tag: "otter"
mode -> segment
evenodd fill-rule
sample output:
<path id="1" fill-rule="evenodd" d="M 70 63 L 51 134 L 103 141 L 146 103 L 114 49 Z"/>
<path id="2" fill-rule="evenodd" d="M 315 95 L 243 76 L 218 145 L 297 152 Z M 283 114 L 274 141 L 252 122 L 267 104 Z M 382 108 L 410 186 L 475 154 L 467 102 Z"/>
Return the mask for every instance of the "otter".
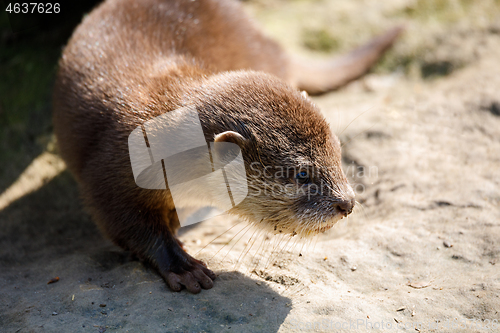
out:
<path id="1" fill-rule="evenodd" d="M 314 103 L 300 89 L 315 94 L 335 89 L 363 75 L 395 40 L 401 29 L 394 29 L 335 61 L 301 64 L 289 57 L 277 44 L 257 30 L 236 1 L 204 0 L 106 0 L 91 12 L 76 29 L 65 48 L 60 60 L 55 84 L 53 122 L 60 153 L 79 185 L 84 203 L 100 230 L 116 244 L 152 265 L 174 292 L 185 288 L 193 294 L 211 288 L 216 275 L 202 262 L 186 253 L 175 234 L 180 225 L 170 188 L 162 190 L 141 188 L 135 182 L 127 143 L 130 133 L 153 118 L 188 106 L 197 110 L 206 142 L 237 144 L 241 150 L 248 179 L 248 196 L 227 212 L 275 233 L 306 236 L 327 230 L 353 210 L 354 194 L 341 168 L 341 149 L 339 141 Z M 284 191 L 265 191 L 270 184 L 283 186 Z M 218 205 L 208 195 L 202 196 L 212 205 Z M 270 173 L 270 167 L 284 172 Z"/>

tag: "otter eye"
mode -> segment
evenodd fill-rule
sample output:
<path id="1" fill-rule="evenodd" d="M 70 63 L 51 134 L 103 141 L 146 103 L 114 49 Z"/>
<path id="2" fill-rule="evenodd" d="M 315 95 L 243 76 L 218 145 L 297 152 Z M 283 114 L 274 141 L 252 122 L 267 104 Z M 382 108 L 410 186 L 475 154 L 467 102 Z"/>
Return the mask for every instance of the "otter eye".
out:
<path id="1" fill-rule="evenodd" d="M 310 180 L 309 175 L 307 171 L 300 171 L 295 177 L 298 183 L 301 184 L 306 184 L 310 182 Z"/>

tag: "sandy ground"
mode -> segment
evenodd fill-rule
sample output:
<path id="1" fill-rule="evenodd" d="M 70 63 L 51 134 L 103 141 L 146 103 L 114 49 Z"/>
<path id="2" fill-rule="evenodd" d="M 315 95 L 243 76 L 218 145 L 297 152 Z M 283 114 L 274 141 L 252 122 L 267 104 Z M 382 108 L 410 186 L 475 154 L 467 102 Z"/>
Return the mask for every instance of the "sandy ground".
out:
<path id="1" fill-rule="evenodd" d="M 36 164 L 0 194 L 0 332 L 224 332 L 344 332 L 372 330 L 422 332 L 498 332 L 500 328 L 500 96 L 500 30 L 488 22 L 478 28 L 473 25 L 439 29 L 429 39 L 447 36 L 442 42 L 436 42 L 429 57 L 459 61 L 461 65 L 447 75 L 431 80 L 415 79 L 410 72 L 375 73 L 337 92 L 314 98 L 344 144 L 344 167 L 356 190 L 359 204 L 351 216 L 326 233 L 306 242 L 267 236 L 227 216 L 215 218 L 181 231 L 181 237 L 189 252 L 207 261 L 218 275 L 213 289 L 192 295 L 185 291 L 173 294 L 155 272 L 103 239 L 81 205 L 76 183 L 62 167 L 56 156 L 48 153 L 35 160 Z M 249 10 L 258 13 L 264 9 L 250 5 Z M 57 276 L 59 282 L 46 284 Z M 395 7 L 405 1 L 393 1 Z"/>

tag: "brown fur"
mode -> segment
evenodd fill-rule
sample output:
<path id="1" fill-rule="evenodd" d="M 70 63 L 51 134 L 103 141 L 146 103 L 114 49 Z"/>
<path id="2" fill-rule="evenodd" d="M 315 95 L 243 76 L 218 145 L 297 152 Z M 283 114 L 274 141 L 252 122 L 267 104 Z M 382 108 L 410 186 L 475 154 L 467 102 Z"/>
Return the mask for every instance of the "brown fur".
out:
<path id="1" fill-rule="evenodd" d="M 156 267 L 172 290 L 180 290 L 184 285 L 191 293 L 212 287 L 215 276 L 204 264 L 185 253 L 175 235 L 179 223 L 169 190 L 150 190 L 139 188 L 133 178 L 127 143 L 130 132 L 148 120 L 169 111 L 188 105 L 197 107 L 206 140 L 213 141 L 216 135 L 229 131 L 239 133 L 244 139 L 240 143 L 250 184 L 248 197 L 230 212 L 272 231 L 308 235 L 325 230 L 352 210 L 354 195 L 342 171 L 339 142 L 314 104 L 283 80 L 302 86 L 293 72 L 288 59 L 276 43 L 268 39 L 253 27 L 236 2 L 209 0 L 186 1 L 178 0 L 108 0 L 87 16 L 76 30 L 64 51 L 59 67 L 54 96 L 54 125 L 62 157 L 79 182 L 86 205 L 102 231 L 118 245 L 133 252 Z M 274 176 L 271 180 L 263 177 L 264 166 L 283 166 L 310 170 L 311 183 L 325 184 L 325 188 L 311 194 L 310 185 L 299 185 L 293 175 Z M 263 194 L 268 184 L 291 184 L 303 192 Z M 222 135 L 223 140 L 230 140 L 231 135 Z M 332 85 L 318 90 L 332 89 Z"/>

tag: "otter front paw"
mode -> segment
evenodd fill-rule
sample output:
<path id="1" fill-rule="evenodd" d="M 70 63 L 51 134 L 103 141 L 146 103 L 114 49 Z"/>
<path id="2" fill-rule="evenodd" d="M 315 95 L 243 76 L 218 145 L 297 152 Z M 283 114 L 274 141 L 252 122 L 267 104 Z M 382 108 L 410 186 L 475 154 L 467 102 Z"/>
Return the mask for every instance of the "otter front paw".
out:
<path id="1" fill-rule="evenodd" d="M 209 270 L 203 262 L 192 257 L 183 250 L 182 245 L 177 239 L 170 234 L 166 233 L 155 241 L 156 246 L 149 257 L 151 263 L 155 266 L 172 291 L 180 291 L 184 286 L 190 293 L 199 293 L 202 289 L 209 289 L 213 287 L 213 281 L 217 276 L 210 270 Z"/>
<path id="2" fill-rule="evenodd" d="M 209 269 L 206 266 L 202 261 L 195 259 L 186 254 L 188 257 L 186 261 L 179 267 L 175 267 L 175 270 L 159 271 L 172 291 L 180 291 L 183 286 L 191 293 L 199 293 L 203 287 L 203 289 L 209 289 L 213 287 L 213 281 L 217 276 Z"/>

